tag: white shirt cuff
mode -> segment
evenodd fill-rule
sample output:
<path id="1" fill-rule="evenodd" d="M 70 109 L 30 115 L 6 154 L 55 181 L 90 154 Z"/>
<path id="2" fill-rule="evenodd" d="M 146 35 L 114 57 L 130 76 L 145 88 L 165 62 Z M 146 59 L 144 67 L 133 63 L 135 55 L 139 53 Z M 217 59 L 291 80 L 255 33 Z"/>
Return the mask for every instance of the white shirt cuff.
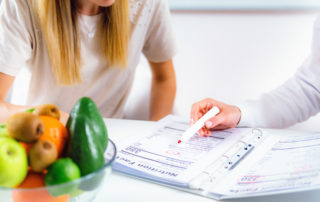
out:
<path id="1" fill-rule="evenodd" d="M 243 104 L 238 105 L 239 110 L 240 108 L 241 113 L 241 117 L 239 122 L 238 127 L 252 127 L 253 125 L 254 120 L 252 120 L 253 115 L 251 111 L 252 111 L 251 107 L 246 103 L 241 103 Z"/>

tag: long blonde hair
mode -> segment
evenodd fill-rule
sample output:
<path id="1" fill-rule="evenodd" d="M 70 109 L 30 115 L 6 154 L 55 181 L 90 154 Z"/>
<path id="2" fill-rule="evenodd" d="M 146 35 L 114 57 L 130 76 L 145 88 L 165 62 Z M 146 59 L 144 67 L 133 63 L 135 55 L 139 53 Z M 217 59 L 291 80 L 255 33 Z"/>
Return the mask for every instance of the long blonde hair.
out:
<path id="1" fill-rule="evenodd" d="M 70 85 L 82 82 L 80 71 L 81 63 L 80 43 L 77 22 L 77 13 L 73 0 L 33 0 L 33 7 L 36 18 L 41 27 L 42 35 L 45 40 L 52 70 L 58 84 L 63 85 Z M 100 46 L 102 53 L 111 66 L 125 67 L 127 64 L 129 37 L 130 33 L 129 14 L 129 4 L 128 0 L 116 0 L 112 6 L 103 9 L 103 17 L 99 25 L 96 38 Z"/>

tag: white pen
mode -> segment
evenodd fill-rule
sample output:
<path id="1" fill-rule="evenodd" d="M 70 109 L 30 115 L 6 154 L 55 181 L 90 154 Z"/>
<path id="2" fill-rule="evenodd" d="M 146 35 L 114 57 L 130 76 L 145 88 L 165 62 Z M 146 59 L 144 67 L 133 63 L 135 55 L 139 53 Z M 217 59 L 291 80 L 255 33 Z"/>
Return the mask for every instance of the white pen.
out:
<path id="1" fill-rule="evenodd" d="M 215 106 L 211 109 L 195 123 L 188 129 L 184 132 L 179 140 L 178 139 L 178 144 L 184 141 L 186 141 L 190 138 L 199 130 L 203 127 L 206 121 L 213 117 L 217 115 L 220 111 L 218 107 Z"/>

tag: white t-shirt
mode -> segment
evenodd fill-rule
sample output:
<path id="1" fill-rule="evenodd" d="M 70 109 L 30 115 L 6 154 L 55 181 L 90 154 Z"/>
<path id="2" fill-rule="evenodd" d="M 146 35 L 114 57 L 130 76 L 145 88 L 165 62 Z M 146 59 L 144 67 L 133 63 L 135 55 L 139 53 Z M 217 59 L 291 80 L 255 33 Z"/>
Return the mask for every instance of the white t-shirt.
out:
<path id="1" fill-rule="evenodd" d="M 52 103 L 58 106 L 62 110 L 69 112 L 74 104 L 80 97 L 85 96 L 91 97 L 96 103 L 101 112 L 104 117 L 123 118 L 124 114 L 123 109 L 134 79 L 134 73 L 140 58 L 141 52 L 145 55 L 147 59 L 153 62 L 162 62 L 172 59 L 175 49 L 167 1 L 161 0 L 130 0 L 130 19 L 132 26 L 132 33 L 129 46 L 128 66 L 124 69 L 112 68 L 103 60 L 98 48 L 98 44 L 94 43 L 93 39 L 98 21 L 101 15 L 93 16 L 89 16 L 79 15 L 79 20 L 82 63 L 81 72 L 83 83 L 72 86 L 57 86 L 51 70 L 48 54 L 44 42 L 39 31 L 39 27 L 35 25 L 33 16 L 31 10 L 30 1 L 22 0 L 3 0 L 1 4 L 0 13 L 0 72 L 16 77 L 12 97 L 11 103 L 25 105 L 36 105 L 46 103 Z"/>
<path id="2" fill-rule="evenodd" d="M 301 122 L 316 114 L 320 111 L 320 18 L 318 18 L 315 23 L 314 30 L 313 43 L 310 56 L 298 70 L 295 75 L 278 88 L 268 93 L 263 95 L 258 100 L 249 100 L 239 106 L 239 107 L 242 112 L 241 118 L 239 126 L 260 127 L 282 128 L 287 127 L 296 123 Z"/>

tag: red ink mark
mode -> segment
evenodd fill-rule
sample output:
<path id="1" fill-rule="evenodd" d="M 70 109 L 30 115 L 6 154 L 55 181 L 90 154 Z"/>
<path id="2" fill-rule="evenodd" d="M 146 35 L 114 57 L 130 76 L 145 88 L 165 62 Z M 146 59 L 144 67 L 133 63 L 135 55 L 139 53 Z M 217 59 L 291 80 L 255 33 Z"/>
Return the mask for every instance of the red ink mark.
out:
<path id="1" fill-rule="evenodd" d="M 178 143 L 179 144 L 183 141 L 179 140 Z"/>
<path id="2" fill-rule="evenodd" d="M 170 150 L 166 151 L 167 154 L 172 155 L 180 155 L 180 152 L 178 151 L 173 150 Z"/>

